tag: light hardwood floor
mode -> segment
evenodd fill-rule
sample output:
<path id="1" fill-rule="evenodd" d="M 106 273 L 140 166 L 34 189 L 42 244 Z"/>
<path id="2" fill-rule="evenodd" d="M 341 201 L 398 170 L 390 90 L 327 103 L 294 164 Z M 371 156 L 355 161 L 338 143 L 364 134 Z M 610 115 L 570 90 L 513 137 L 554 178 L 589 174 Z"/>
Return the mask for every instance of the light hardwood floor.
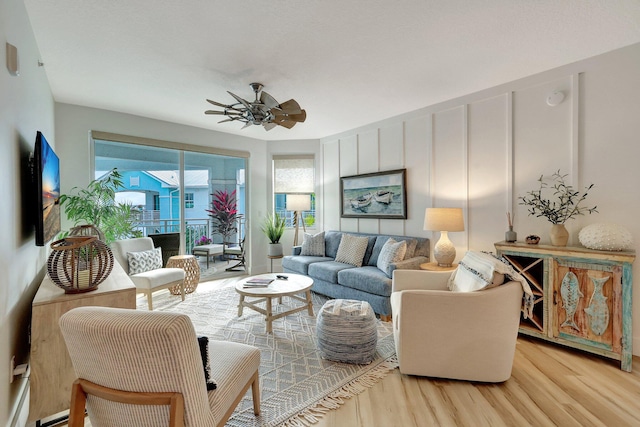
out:
<path id="1" fill-rule="evenodd" d="M 640 426 L 640 357 L 634 357 L 632 373 L 619 370 L 619 363 L 523 336 L 518 340 L 512 375 L 509 380 L 500 384 L 486 384 L 425 378 L 403 375 L 396 369 L 374 386 L 347 401 L 338 409 L 327 412 L 314 427 L 403 427 L 452 426 Z M 228 286 L 233 279 L 217 281 L 214 287 Z"/>

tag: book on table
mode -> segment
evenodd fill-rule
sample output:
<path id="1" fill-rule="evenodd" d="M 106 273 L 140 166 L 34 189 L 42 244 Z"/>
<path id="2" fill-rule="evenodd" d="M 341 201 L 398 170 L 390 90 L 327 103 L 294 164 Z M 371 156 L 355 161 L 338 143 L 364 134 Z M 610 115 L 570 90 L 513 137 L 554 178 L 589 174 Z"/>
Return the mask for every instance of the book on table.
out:
<path id="1" fill-rule="evenodd" d="M 265 278 L 253 278 L 248 280 L 242 285 L 245 287 L 266 287 L 275 279 Z"/>

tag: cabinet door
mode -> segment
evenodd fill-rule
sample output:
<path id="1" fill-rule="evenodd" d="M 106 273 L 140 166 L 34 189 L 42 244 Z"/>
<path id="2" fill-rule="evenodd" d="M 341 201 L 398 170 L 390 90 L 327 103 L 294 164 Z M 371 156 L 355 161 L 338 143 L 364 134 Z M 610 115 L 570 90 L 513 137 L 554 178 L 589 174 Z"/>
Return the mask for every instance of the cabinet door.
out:
<path id="1" fill-rule="evenodd" d="M 618 353 L 621 353 L 621 332 L 622 328 L 621 289 L 622 270 L 620 266 L 614 266 L 575 262 L 553 258 L 553 306 L 551 312 L 553 319 L 553 336 Z"/>

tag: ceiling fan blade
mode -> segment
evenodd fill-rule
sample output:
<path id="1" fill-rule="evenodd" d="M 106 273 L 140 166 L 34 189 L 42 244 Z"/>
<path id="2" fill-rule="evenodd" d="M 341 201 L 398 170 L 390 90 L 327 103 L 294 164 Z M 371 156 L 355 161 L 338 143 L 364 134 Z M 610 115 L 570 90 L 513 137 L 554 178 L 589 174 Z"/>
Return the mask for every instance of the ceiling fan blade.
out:
<path id="1" fill-rule="evenodd" d="M 230 105 L 226 105 L 209 99 L 207 99 L 205 100 L 213 105 L 218 106 L 224 108 L 231 108 L 231 106 Z"/>
<path id="2" fill-rule="evenodd" d="M 272 122 L 265 122 L 267 123 L 263 123 L 263 127 L 268 131 L 272 129 L 277 126 L 277 124 Z"/>
<path id="3" fill-rule="evenodd" d="M 229 91 L 226 91 L 239 102 L 243 105 L 248 109 L 251 109 L 251 106 L 249 102 L 243 99 Z"/>
<path id="4" fill-rule="evenodd" d="M 297 122 L 290 120 L 283 120 L 279 122 L 276 124 L 284 127 L 288 129 L 290 129 L 295 126 L 295 125 Z"/>
<path id="5" fill-rule="evenodd" d="M 222 123 L 237 120 L 234 118 L 226 118 L 228 119 L 224 119 L 218 122 L 218 123 Z"/>
<path id="6" fill-rule="evenodd" d="M 299 114 L 292 114 L 288 115 L 288 118 L 297 122 L 304 122 L 306 119 L 306 111 L 304 110 L 300 110 L 303 111 Z"/>
<path id="7" fill-rule="evenodd" d="M 225 115 L 225 112 L 223 111 L 207 110 L 206 109 L 205 114 L 212 115 Z"/>
<path id="8" fill-rule="evenodd" d="M 302 110 L 300 106 L 294 99 L 291 99 L 281 104 L 280 104 L 279 108 L 286 114 L 299 114 L 303 111 Z"/>
<path id="9" fill-rule="evenodd" d="M 278 107 L 279 103 L 270 95 L 267 93 L 263 91 L 261 94 L 260 98 L 260 102 L 265 105 L 267 109 L 271 109 L 277 107 Z"/>

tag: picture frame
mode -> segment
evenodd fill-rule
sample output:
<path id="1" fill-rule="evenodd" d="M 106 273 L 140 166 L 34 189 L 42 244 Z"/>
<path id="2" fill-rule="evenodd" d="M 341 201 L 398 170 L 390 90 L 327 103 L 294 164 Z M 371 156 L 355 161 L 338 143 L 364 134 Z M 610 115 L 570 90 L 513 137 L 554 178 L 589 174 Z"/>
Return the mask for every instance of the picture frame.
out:
<path id="1" fill-rule="evenodd" d="M 386 171 L 341 177 L 340 182 L 341 206 L 341 218 L 403 219 L 407 219 L 406 178 L 406 168 Z"/>

